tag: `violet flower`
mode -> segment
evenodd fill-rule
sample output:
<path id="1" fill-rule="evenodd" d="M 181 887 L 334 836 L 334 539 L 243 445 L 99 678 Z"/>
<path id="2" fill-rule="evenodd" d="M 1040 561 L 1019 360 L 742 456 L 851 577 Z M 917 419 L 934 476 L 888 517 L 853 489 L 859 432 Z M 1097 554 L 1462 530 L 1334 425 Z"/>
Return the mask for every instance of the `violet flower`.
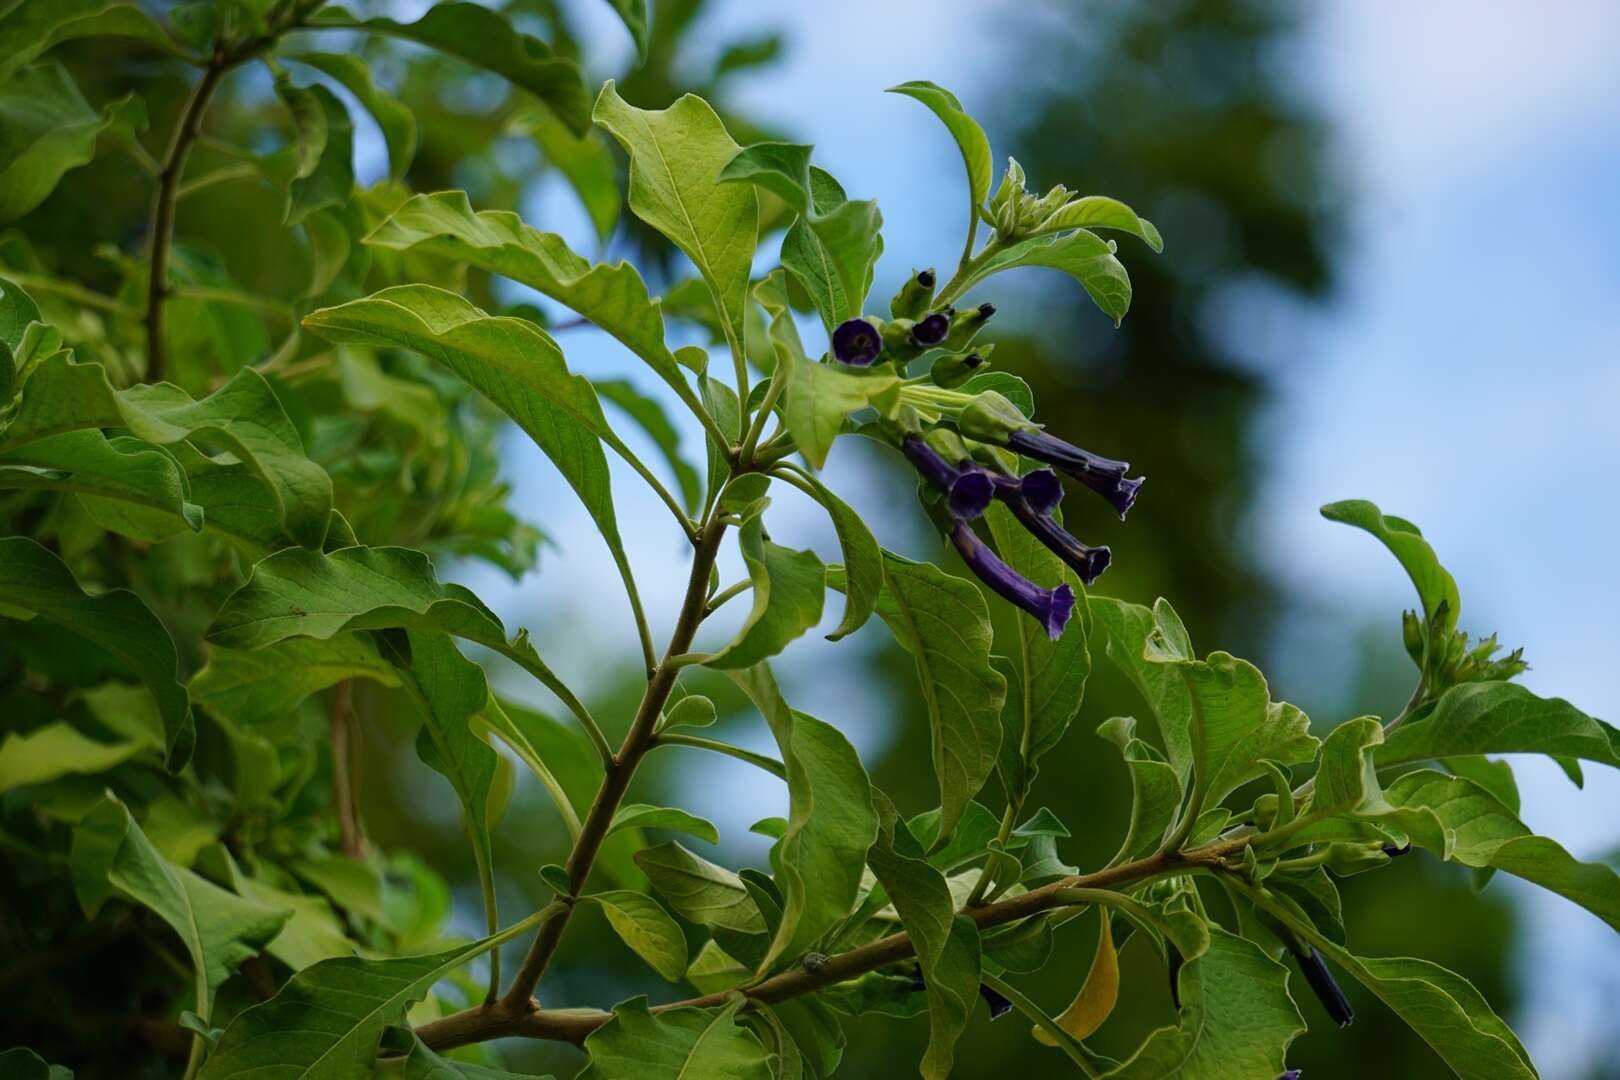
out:
<path id="1" fill-rule="evenodd" d="M 1039 622 L 1053 641 L 1059 639 L 1074 609 L 1075 599 L 1073 591 L 1066 582 L 1055 589 L 1048 589 L 1037 586 L 1005 564 L 977 535 L 965 521 L 957 521 L 951 532 L 952 542 L 964 560 L 977 577 L 1004 599 L 1027 612 Z"/>
<path id="2" fill-rule="evenodd" d="M 1051 514 L 1061 502 L 1064 492 L 1057 474 L 1052 469 L 1038 469 L 1025 474 L 1019 480 L 1019 493 L 1031 509 L 1040 514 Z"/>
<path id="3" fill-rule="evenodd" d="M 1291 1069 L 1280 1075 L 1276 1080 L 1301 1080 L 1302 1071 L 1297 1069 Z"/>
<path id="4" fill-rule="evenodd" d="M 1129 463 L 1094 454 L 1044 432 L 1015 430 L 1007 434 L 1006 446 L 1023 455 L 1053 466 L 1102 495 L 1116 510 L 1123 519 L 1132 506 L 1143 483 L 1143 478 L 1126 479 Z"/>
<path id="5" fill-rule="evenodd" d="M 863 318 L 854 318 L 844 322 L 835 329 L 832 338 L 833 354 L 840 362 L 857 367 L 869 367 L 881 354 L 882 338 L 877 328 Z"/>
<path id="6" fill-rule="evenodd" d="M 911 337 L 915 344 L 922 347 L 932 347 L 941 343 L 945 338 L 950 328 L 950 318 L 941 312 L 935 312 L 918 321 L 911 329 Z"/>
<path id="7" fill-rule="evenodd" d="M 902 443 L 902 450 L 915 467 L 933 486 L 945 492 L 947 505 L 953 517 L 959 520 L 969 520 L 981 516 L 989 506 L 994 494 L 993 481 L 988 471 L 969 463 L 967 468 L 959 469 L 953 466 L 921 437 L 913 435 L 905 438 Z"/>
<path id="8" fill-rule="evenodd" d="M 1307 982 L 1320 1001 L 1330 1018 L 1341 1028 L 1350 1025 L 1354 1018 L 1354 1011 L 1327 966 L 1320 953 L 1313 947 L 1307 947 L 1308 952 L 1296 953 L 1296 959 Z"/>

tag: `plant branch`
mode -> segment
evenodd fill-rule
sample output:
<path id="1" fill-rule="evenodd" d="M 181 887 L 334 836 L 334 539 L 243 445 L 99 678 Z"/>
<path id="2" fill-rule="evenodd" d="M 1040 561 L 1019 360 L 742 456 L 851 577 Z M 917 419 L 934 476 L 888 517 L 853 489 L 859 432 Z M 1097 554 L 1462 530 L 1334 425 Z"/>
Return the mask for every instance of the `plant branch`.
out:
<path id="1" fill-rule="evenodd" d="M 557 949 L 599 851 L 640 760 L 654 744 L 656 726 L 676 680 L 679 668 L 669 660 L 687 651 L 703 619 L 709 576 L 726 530 L 712 515 L 700 531 L 684 600 L 663 659 L 654 670 L 618 754 L 613 757 L 565 865 L 569 886 L 569 895 L 559 898 L 564 907 L 542 925 L 521 967 L 508 990 L 499 1001 L 475 1012 L 506 1017 L 509 1021 L 532 1015 L 538 1008 L 531 996 Z"/>
<path id="2" fill-rule="evenodd" d="M 962 912 L 983 931 L 1076 902 L 1072 889 L 1132 889 L 1163 877 L 1224 866 L 1225 859 L 1248 843 L 1248 837 L 1215 842 L 1186 852 L 1164 851 L 1133 862 L 1059 880 L 1021 894 Z M 580 1044 L 612 1014 L 592 1009 L 543 1009 L 523 1003 L 514 1006 L 509 995 L 497 1007 L 468 1009 L 423 1025 L 416 1033 L 436 1051 L 512 1035 Z M 746 988 L 748 998 L 767 1004 L 789 1000 L 856 977 L 914 955 L 911 937 L 903 930 L 831 957 L 813 971 L 799 965 Z M 652 1008 L 655 1013 L 683 1007 L 708 1008 L 724 1004 L 736 990 L 712 993 Z M 563 917 L 547 923 L 541 935 L 567 920 Z"/>
<path id="3" fill-rule="evenodd" d="M 352 680 L 342 680 L 335 688 L 328 702 L 328 711 L 333 777 L 332 801 L 340 827 L 340 845 L 342 853 L 349 858 L 359 858 L 365 854 L 365 839 L 359 815 L 353 780 L 350 749 L 355 714 L 352 702 Z"/>
<path id="4" fill-rule="evenodd" d="M 158 184 L 152 209 L 150 234 L 151 254 L 148 277 L 147 303 L 144 316 L 147 346 L 147 379 L 151 382 L 163 381 L 166 364 L 163 322 L 163 305 L 170 291 L 169 265 L 177 197 L 186 162 L 200 130 L 202 117 L 224 76 L 237 60 L 220 45 L 215 50 L 186 104 L 173 132 L 158 175 Z"/>

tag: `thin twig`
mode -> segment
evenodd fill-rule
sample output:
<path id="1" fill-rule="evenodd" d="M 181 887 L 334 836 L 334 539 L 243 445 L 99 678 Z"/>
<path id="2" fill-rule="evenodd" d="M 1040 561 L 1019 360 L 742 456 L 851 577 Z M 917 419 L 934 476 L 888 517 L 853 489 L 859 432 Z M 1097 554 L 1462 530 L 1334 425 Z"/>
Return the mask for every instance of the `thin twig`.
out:
<path id="1" fill-rule="evenodd" d="M 355 717 L 352 701 L 352 680 L 345 679 L 337 684 L 328 703 L 333 776 L 333 804 L 340 828 L 340 850 L 348 858 L 361 858 L 365 852 L 365 841 L 353 781 L 350 749 Z"/>

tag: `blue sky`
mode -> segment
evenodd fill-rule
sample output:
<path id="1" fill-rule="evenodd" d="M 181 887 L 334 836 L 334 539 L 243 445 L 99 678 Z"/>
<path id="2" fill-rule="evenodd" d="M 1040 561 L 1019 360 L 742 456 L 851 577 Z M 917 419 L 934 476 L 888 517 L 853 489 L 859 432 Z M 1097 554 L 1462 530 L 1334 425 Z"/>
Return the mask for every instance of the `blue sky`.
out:
<path id="1" fill-rule="evenodd" d="M 1270 467 L 1252 529 L 1264 562 L 1300 603 L 1279 658 L 1284 679 L 1348 624 L 1384 618 L 1410 603 L 1407 582 L 1369 539 L 1319 519 L 1316 506 L 1339 497 L 1367 497 L 1420 523 L 1462 585 L 1464 626 L 1523 646 L 1534 667 L 1524 682 L 1614 721 L 1620 714 L 1620 634 L 1610 610 L 1620 598 L 1615 470 L 1620 464 L 1620 138 L 1620 4 L 1427 4 L 1377 8 L 1342 0 L 1312 6 L 1300 39 L 1278 57 L 1299 89 L 1329 115 L 1355 209 L 1339 258 L 1343 288 L 1328 306 L 1307 309 L 1239 288 L 1210 315 L 1233 330 L 1234 354 L 1269 373 L 1276 391 L 1263 428 Z M 886 248 L 878 294 L 914 265 L 946 264 L 954 257 L 964 206 L 953 147 L 915 103 L 880 92 L 895 81 L 932 77 L 987 113 L 988 73 L 1004 62 L 996 29 L 1014 4 L 822 0 L 813 6 L 731 2 L 713 16 L 728 30 L 781 27 L 791 45 L 783 63 L 737 82 L 739 103 L 817 147 L 817 157 L 856 197 L 877 196 L 884 211 Z M 558 539 L 545 571 L 514 589 L 492 574 L 469 579 L 503 614 L 544 624 L 547 653 L 561 672 L 588 682 L 602 655 L 617 655 L 630 627 L 611 571 L 578 505 L 539 455 L 515 438 L 507 455 L 522 507 Z M 1547 1080 L 1582 1075 L 1583 1064 L 1620 1056 L 1602 1001 L 1620 996 L 1620 943 L 1599 921 L 1569 905 L 1498 880 L 1534 913 L 1521 963 L 1531 983 L 1518 1023 Z M 1620 775 L 1592 768 L 1580 793 L 1545 761 L 1516 762 L 1531 828 L 1560 837 L 1579 858 L 1598 858 L 1620 848 Z M 668 628 L 684 559 L 660 506 L 621 470 L 614 490 L 655 627 Z M 884 705 L 822 677 L 831 646 L 810 643 L 783 675 L 796 706 L 837 717 L 866 754 L 885 743 Z M 743 767 L 721 762 L 692 792 L 698 806 L 736 833 L 780 798 Z M 861 455 L 840 449 L 828 478 L 892 532 L 879 538 L 899 550 L 925 551 L 860 475 Z M 589 332 L 562 339 L 576 371 L 627 376 L 656 393 L 655 381 Z M 837 557 L 830 529 L 790 494 L 773 510 L 773 527 Z M 580 237 L 584 224 L 562 192 L 542 186 L 524 210 L 535 225 Z M 595 15 L 604 73 L 622 58 L 622 30 Z M 685 446 L 695 458 L 700 437 L 687 429 Z"/>

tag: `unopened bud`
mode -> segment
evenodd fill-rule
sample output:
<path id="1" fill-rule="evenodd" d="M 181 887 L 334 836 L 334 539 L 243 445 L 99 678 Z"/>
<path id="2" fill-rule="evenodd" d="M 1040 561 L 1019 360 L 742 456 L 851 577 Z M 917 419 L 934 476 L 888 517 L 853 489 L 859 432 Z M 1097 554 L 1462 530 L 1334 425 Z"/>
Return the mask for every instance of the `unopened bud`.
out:
<path id="1" fill-rule="evenodd" d="M 934 293 L 936 278 L 933 269 L 926 269 L 909 277 L 892 299 L 890 303 L 891 315 L 896 318 L 916 319 L 925 313 L 928 309 Z"/>

